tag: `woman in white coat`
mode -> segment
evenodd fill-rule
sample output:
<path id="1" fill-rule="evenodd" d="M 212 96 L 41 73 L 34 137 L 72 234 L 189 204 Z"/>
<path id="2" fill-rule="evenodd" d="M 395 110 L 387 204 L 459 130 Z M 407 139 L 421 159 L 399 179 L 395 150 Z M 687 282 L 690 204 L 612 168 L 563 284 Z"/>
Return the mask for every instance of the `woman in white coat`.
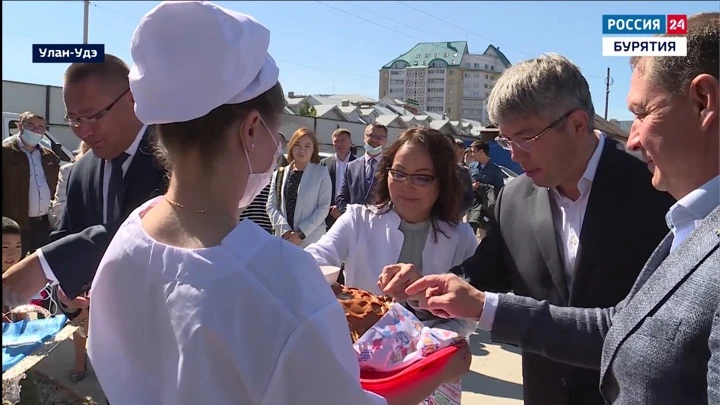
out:
<path id="1" fill-rule="evenodd" d="M 443 382 L 463 375 L 469 366 L 464 357 L 454 357 L 442 376 L 422 378 L 389 399 L 362 390 L 357 355 L 351 346 L 345 314 L 312 258 L 303 250 L 269 234 L 251 221 L 238 221 L 240 209 L 248 205 L 269 183 L 281 147 L 278 132 L 285 103 L 277 66 L 267 51 L 271 32 L 252 17 L 205 1 L 161 2 L 143 18 L 133 34 L 131 48 L 134 64 L 128 75 L 138 120 L 154 126 L 170 177 L 167 193 L 142 204 L 119 226 L 97 270 L 91 289 L 89 359 L 111 405 L 238 405 L 344 404 L 351 405 L 418 404 Z"/>
<path id="2" fill-rule="evenodd" d="M 288 143 L 288 155 L 289 165 L 279 168 L 273 175 L 267 205 L 267 213 L 275 229 L 275 234 L 303 248 L 321 238 L 326 232 L 325 219 L 329 213 L 332 190 L 332 183 L 327 167 L 320 165 L 319 145 L 314 133 L 309 128 L 299 128 L 293 135 Z"/>
<path id="3" fill-rule="evenodd" d="M 378 285 L 378 280 L 385 266 L 401 263 L 412 263 L 421 274 L 441 273 L 461 263 L 475 252 L 478 242 L 470 226 L 457 221 L 457 213 L 463 193 L 463 186 L 456 167 L 453 147 L 441 132 L 430 129 L 414 128 L 406 131 L 388 148 L 377 170 L 373 206 L 350 205 L 326 235 L 306 248 L 320 265 L 339 266 L 344 263 L 346 285 L 367 290 L 376 294 L 383 294 Z M 475 330 L 477 322 L 466 320 L 442 320 L 422 314 L 432 326 L 443 327 L 467 336 Z"/>

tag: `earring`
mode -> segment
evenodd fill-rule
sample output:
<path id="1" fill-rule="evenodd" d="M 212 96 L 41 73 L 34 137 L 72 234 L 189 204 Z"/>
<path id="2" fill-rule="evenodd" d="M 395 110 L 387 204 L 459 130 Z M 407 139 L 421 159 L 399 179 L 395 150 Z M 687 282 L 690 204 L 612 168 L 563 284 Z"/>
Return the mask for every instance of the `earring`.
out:
<path id="1" fill-rule="evenodd" d="M 251 149 L 254 149 L 254 144 L 251 144 Z"/>

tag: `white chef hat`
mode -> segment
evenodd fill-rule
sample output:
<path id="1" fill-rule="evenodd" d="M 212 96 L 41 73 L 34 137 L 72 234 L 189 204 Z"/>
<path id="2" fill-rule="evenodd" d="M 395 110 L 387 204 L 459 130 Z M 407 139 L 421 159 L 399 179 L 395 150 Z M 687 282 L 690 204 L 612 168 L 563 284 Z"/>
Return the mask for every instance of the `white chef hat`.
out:
<path id="1" fill-rule="evenodd" d="M 129 73 L 130 87 L 135 100 L 135 112 L 140 121 L 146 124 L 156 124 L 184 122 L 204 116 L 214 109 L 224 104 L 235 104 L 251 100 L 272 88 L 278 82 L 279 70 L 268 51 L 270 31 L 251 16 L 232 11 L 207 1 L 164 1 L 145 15 L 133 33 L 131 51 L 134 64 Z"/>

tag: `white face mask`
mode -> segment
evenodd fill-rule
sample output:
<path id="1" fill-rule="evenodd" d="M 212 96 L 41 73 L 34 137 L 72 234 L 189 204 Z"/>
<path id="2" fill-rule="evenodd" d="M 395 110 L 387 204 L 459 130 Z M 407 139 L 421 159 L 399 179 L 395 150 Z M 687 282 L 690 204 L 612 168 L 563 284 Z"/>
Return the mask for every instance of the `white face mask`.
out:
<path id="1" fill-rule="evenodd" d="M 373 147 L 367 143 L 365 143 L 364 148 L 366 152 L 370 155 L 376 155 L 380 154 L 383 150 L 382 146 Z"/>
<path id="2" fill-rule="evenodd" d="M 276 151 L 269 167 L 265 172 L 259 173 L 254 173 L 252 168 L 247 150 L 245 147 L 244 151 L 249 170 L 249 175 L 244 193 L 239 203 L 239 208 L 243 209 L 251 204 L 253 201 L 271 181 L 273 173 L 277 167 L 278 156 L 281 154 L 282 144 L 273 136 L 272 132 L 262 118 L 260 118 L 262 124 L 268 131 L 268 135 L 271 136 L 277 147 Z"/>
<path id="3" fill-rule="evenodd" d="M 23 129 L 23 132 L 19 135 L 24 143 L 32 147 L 36 147 L 41 141 L 43 137 L 43 134 L 38 134 L 27 129 Z"/>

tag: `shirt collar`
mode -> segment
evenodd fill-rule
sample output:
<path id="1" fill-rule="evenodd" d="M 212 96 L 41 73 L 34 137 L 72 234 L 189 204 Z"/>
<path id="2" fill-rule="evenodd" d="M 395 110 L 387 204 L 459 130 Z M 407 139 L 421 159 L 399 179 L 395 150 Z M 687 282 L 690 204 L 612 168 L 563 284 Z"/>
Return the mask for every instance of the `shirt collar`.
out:
<path id="1" fill-rule="evenodd" d="M 586 194 L 590 189 L 596 173 L 603 150 L 606 137 L 604 133 L 597 131 L 599 141 L 591 157 L 581 178 L 578 183 L 578 188 L 580 192 L 581 196 Z M 561 195 L 555 187 L 553 190 L 557 197 L 561 197 Z"/>
<path id="2" fill-rule="evenodd" d="M 366 163 L 370 161 L 370 160 L 374 160 L 377 162 L 379 162 L 384 154 L 381 153 L 374 157 L 370 158 L 368 154 L 367 153 L 363 155 L 366 161 Z"/>
<path id="3" fill-rule="evenodd" d="M 666 223 L 671 230 L 687 226 L 695 227 L 697 221 L 701 221 L 714 209 L 720 204 L 720 174 L 680 199 L 671 207 L 666 215 Z"/>
<path id="4" fill-rule="evenodd" d="M 125 150 L 125 154 L 126 152 L 131 158 L 136 153 L 139 147 L 139 143 L 140 143 L 148 127 L 147 125 L 143 125 L 132 144 Z"/>
<path id="5" fill-rule="evenodd" d="M 344 160 L 341 160 L 337 154 L 336 152 L 335 157 L 337 162 L 344 163 L 348 163 L 351 155 L 349 152 Z"/>

